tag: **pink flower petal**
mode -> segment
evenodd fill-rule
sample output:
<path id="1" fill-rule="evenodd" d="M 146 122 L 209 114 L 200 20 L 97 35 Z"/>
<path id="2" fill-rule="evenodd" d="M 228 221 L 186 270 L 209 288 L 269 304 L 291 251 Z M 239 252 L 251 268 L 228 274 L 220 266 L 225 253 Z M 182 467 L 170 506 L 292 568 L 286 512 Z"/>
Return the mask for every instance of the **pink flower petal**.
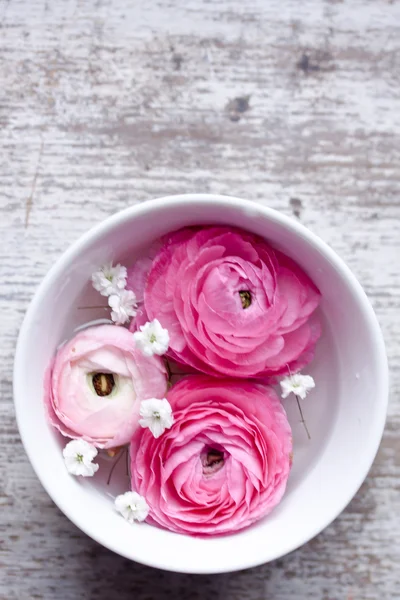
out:
<path id="1" fill-rule="evenodd" d="M 319 303 L 320 294 L 310 279 L 292 259 L 270 247 L 263 239 L 244 231 L 213 226 L 201 228 L 187 228 L 166 236 L 147 277 L 144 298 L 145 308 L 150 319 L 157 318 L 170 334 L 169 357 L 178 362 L 205 373 L 221 376 L 249 377 L 263 379 L 274 376 L 279 372 L 295 371 L 298 365 L 305 365 L 312 359 L 314 346 L 320 334 L 320 328 L 315 325 L 318 320 L 314 313 Z M 243 308 L 240 292 L 250 292 L 251 302 L 247 308 Z M 309 323 L 312 315 L 314 324 Z"/>
<path id="2" fill-rule="evenodd" d="M 290 471 L 292 446 L 291 430 L 278 397 L 272 388 L 235 379 L 229 380 L 211 378 L 204 376 L 189 376 L 182 380 L 169 391 L 167 397 L 174 411 L 175 424 L 159 438 L 155 439 L 148 430 L 136 430 L 131 443 L 131 462 L 132 488 L 145 497 L 150 507 L 149 521 L 176 532 L 197 535 L 221 534 L 243 529 L 270 512 L 282 498 Z M 210 472 L 204 470 L 204 460 L 213 460 L 221 455 L 224 462 Z"/>
<path id="3" fill-rule="evenodd" d="M 161 398 L 165 395 L 167 380 L 165 368 L 159 357 L 144 357 L 135 347 L 132 334 L 125 328 L 107 325 L 82 330 L 70 341 L 60 349 L 46 373 L 44 385 L 44 401 L 49 420 L 63 435 L 76 439 L 81 438 L 100 448 L 110 448 L 128 443 L 138 425 L 140 401 L 152 397 Z M 90 381 L 92 374 L 97 372 L 113 374 L 118 383 L 115 393 L 108 396 L 97 396 L 91 386 Z"/>

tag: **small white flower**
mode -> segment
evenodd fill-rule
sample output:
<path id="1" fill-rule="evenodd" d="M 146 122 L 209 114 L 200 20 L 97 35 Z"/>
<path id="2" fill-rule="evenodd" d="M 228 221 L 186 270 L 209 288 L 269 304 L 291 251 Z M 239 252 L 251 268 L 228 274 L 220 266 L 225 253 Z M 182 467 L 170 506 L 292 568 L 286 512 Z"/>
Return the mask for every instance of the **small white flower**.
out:
<path id="1" fill-rule="evenodd" d="M 68 443 L 63 450 L 63 455 L 65 464 L 68 471 L 70 473 L 77 476 L 90 477 L 94 475 L 99 468 L 98 464 L 92 462 L 99 452 L 93 445 L 83 440 L 73 440 Z"/>
<path id="2" fill-rule="evenodd" d="M 116 497 L 114 504 L 116 509 L 131 525 L 135 520 L 141 522 L 147 518 L 149 511 L 149 507 L 144 497 L 135 492 L 129 491 Z"/>
<path id="3" fill-rule="evenodd" d="M 161 437 L 165 430 L 171 428 L 174 422 L 171 406 L 166 398 L 162 399 L 154 399 L 143 400 L 140 405 L 140 416 L 143 418 L 139 420 L 139 424 L 144 428 L 148 427 L 155 438 Z"/>
<path id="4" fill-rule="evenodd" d="M 133 336 L 136 345 L 144 355 L 149 357 L 155 354 L 160 356 L 166 353 L 168 349 L 170 340 L 168 330 L 163 328 L 158 320 L 156 319 L 140 327 L 140 331 L 136 331 Z"/>
<path id="5" fill-rule="evenodd" d="M 304 400 L 309 390 L 313 389 L 315 385 L 314 379 L 308 375 L 303 375 L 298 373 L 289 376 L 280 381 L 280 383 L 282 390 L 282 398 L 286 398 L 290 393 L 294 394 Z"/>
<path id="6" fill-rule="evenodd" d="M 112 262 L 103 266 L 92 275 L 92 283 L 94 288 L 104 296 L 109 296 L 113 294 L 118 294 L 125 288 L 127 276 L 127 269 L 123 266 L 119 264 L 112 266 Z"/>
<path id="7" fill-rule="evenodd" d="M 133 291 L 127 290 L 123 290 L 117 294 L 113 294 L 108 297 L 108 304 L 112 310 L 111 315 L 111 319 L 118 325 L 122 325 L 128 321 L 132 317 L 136 315 L 136 307 L 137 309 L 136 297 Z"/>

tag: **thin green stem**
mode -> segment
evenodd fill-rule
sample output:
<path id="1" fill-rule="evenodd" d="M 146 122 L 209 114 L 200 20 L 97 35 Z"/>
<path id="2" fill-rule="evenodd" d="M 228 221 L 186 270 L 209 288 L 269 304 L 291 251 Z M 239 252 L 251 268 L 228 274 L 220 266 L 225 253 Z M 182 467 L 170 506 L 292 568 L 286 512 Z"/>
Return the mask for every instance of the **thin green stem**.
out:
<path id="1" fill-rule="evenodd" d="M 81 309 L 100 309 L 109 310 L 109 307 L 107 306 L 81 306 L 76 308 Z"/>
<path id="2" fill-rule="evenodd" d="M 124 454 L 124 452 L 121 448 L 119 455 L 113 465 L 110 471 L 107 481 L 107 485 L 109 485 L 114 471 L 121 458 Z"/>
<path id="3" fill-rule="evenodd" d="M 299 396 L 295 395 L 297 403 L 301 418 L 301 421 L 304 427 L 307 434 L 308 439 L 311 440 L 311 437 L 305 421 L 302 410 Z"/>
<path id="4" fill-rule="evenodd" d="M 129 446 L 126 450 L 126 476 L 129 477 Z"/>
<path id="5" fill-rule="evenodd" d="M 171 384 L 171 378 L 173 373 L 172 372 L 169 364 L 167 360 L 165 361 L 165 365 L 167 372 L 168 376 L 168 380 Z"/>

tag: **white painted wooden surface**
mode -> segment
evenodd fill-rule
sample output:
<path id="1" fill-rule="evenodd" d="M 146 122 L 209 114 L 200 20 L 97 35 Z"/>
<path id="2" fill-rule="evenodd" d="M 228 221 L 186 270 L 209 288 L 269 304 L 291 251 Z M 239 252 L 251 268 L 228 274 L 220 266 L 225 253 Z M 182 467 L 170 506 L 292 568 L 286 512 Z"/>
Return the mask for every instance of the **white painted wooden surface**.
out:
<path id="1" fill-rule="evenodd" d="M 359 600 L 400 598 L 400 449 L 399 436 L 400 406 L 399 228 L 400 210 L 400 3 L 395 0 L 72 0 L 1 0 L 0 5 L 0 274 L 1 331 L 0 468 L 0 600 L 60 599 L 127 600 L 179 599 L 264 600 Z M 211 577 L 189 576 L 159 572 L 128 562 L 99 546 L 75 528 L 50 501 L 32 471 L 22 447 L 16 427 L 12 403 L 12 361 L 18 329 L 36 286 L 65 248 L 93 224 L 127 205 L 162 195 L 191 191 L 206 191 L 245 196 L 293 215 L 331 244 L 353 269 L 372 300 L 385 334 L 392 375 L 388 425 L 377 460 L 360 492 L 337 521 L 309 544 L 282 560 L 250 571 Z"/>

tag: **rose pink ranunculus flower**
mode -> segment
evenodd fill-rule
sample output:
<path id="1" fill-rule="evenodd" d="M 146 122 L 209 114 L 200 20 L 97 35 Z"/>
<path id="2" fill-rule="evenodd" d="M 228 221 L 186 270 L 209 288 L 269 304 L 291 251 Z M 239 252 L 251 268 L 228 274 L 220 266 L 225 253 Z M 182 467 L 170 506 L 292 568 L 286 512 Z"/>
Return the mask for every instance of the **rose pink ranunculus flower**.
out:
<path id="1" fill-rule="evenodd" d="M 135 347 L 132 333 L 124 328 L 113 325 L 101 325 L 81 331 L 70 341 L 60 348 L 46 374 L 45 381 L 45 404 L 50 423 L 66 436 L 75 439 L 83 439 L 99 448 L 110 448 L 120 446 L 129 442 L 138 425 L 140 404 L 143 399 L 152 398 L 164 398 L 167 387 L 167 378 L 165 368 L 159 357 L 145 357 Z"/>
<path id="2" fill-rule="evenodd" d="M 320 335 L 319 319 L 313 314 L 319 303 L 320 293 L 310 279 L 293 260 L 273 248 L 263 239 L 245 231 L 223 227 L 205 227 L 203 228 L 186 228 L 166 236 L 163 245 L 152 262 L 141 259 L 128 273 L 128 285 L 140 296 L 144 296 L 144 310 L 132 328 L 146 320 L 158 319 L 163 328 L 168 329 L 170 337 L 169 357 L 180 363 L 211 375 L 249 378 L 268 378 L 299 370 L 312 360 L 316 342 Z"/>
<path id="3" fill-rule="evenodd" d="M 145 498 L 150 508 L 148 522 L 159 525 L 175 532 L 195 535 L 220 534 L 237 531 L 246 527 L 268 514 L 280 501 L 284 493 L 292 462 L 292 434 L 285 412 L 273 388 L 261 384 L 232 379 L 218 379 L 203 375 L 193 375 L 181 380 L 166 394 L 173 411 L 174 424 L 158 438 L 154 437 L 149 429 L 137 430 L 131 442 L 131 466 L 132 488 Z"/>

